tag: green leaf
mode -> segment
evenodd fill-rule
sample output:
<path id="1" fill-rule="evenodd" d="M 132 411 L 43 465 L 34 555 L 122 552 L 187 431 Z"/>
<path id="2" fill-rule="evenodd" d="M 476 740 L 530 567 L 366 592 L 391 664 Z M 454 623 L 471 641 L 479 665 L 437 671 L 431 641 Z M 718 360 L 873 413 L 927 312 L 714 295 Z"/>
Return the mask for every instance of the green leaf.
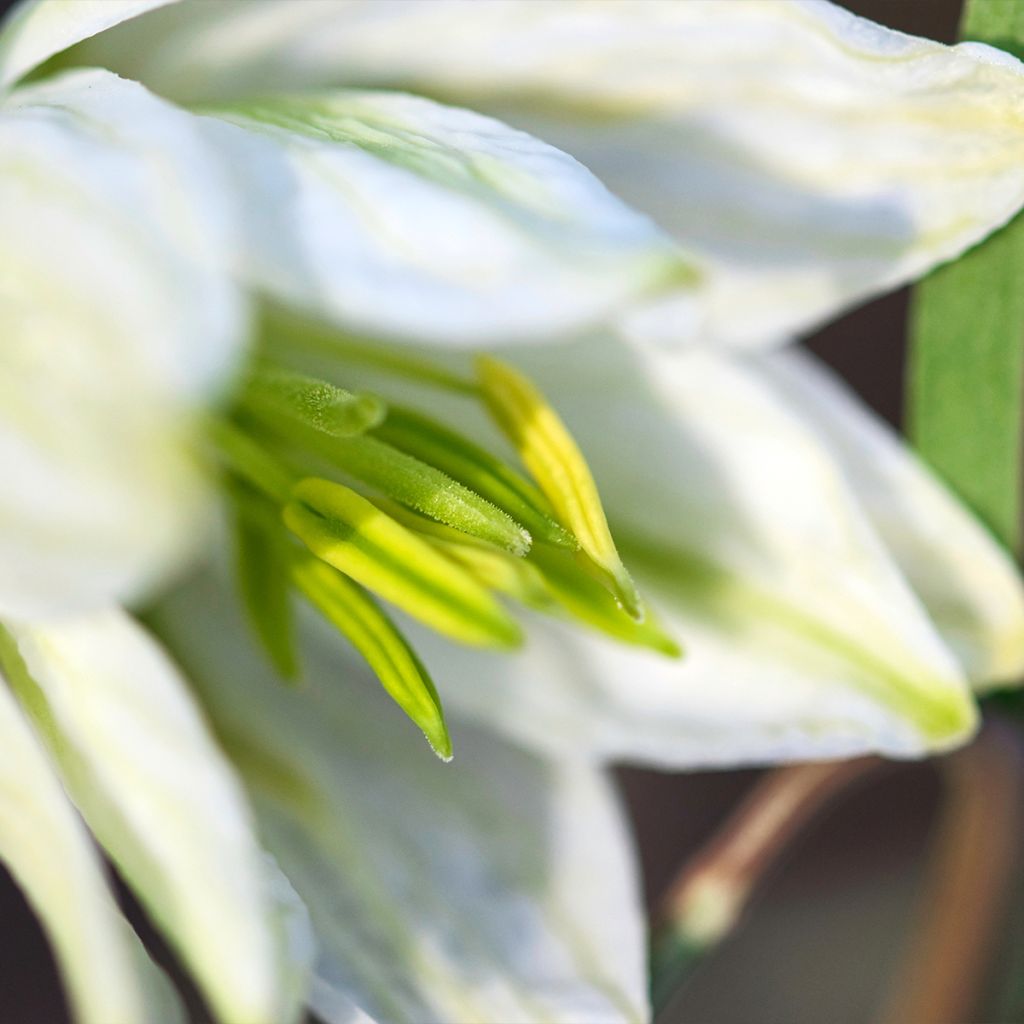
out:
<path id="1" fill-rule="evenodd" d="M 287 526 L 322 560 L 345 573 L 430 627 L 459 642 L 475 646 L 512 647 L 521 643 L 520 629 L 499 603 L 469 574 L 434 550 L 431 546 L 355 492 L 331 481 L 309 478 L 297 485 L 283 515 Z"/>
<path id="2" fill-rule="evenodd" d="M 274 667 L 284 679 L 294 680 L 298 670 L 293 624 L 289 602 L 289 542 L 277 508 L 246 489 L 235 487 L 230 490 L 233 505 L 236 549 L 236 575 L 239 589 L 249 621 Z"/>
<path id="3" fill-rule="evenodd" d="M 947 482 L 967 501 L 1007 547 L 1019 552 L 1021 539 L 1022 377 L 1024 358 L 1024 219 L 1018 217 L 1000 232 L 956 262 L 941 268 L 918 287 L 913 305 L 908 403 L 908 431 L 917 448 Z M 970 0 L 962 27 L 963 38 L 986 42 L 1019 53 L 1024 42 L 1024 6 L 1014 0 Z"/>
<path id="4" fill-rule="evenodd" d="M 307 556 L 294 559 L 291 571 L 295 584 L 312 604 L 349 640 L 365 659 L 387 692 L 423 732 L 434 751 L 444 760 L 451 760 L 452 749 L 439 696 L 426 669 L 400 632 L 364 589 L 318 559 Z"/>
<path id="5" fill-rule="evenodd" d="M 486 498 L 526 527 L 536 539 L 568 547 L 577 547 L 574 537 L 554 520 L 548 502 L 535 487 L 499 459 L 461 435 L 413 410 L 391 406 L 384 421 L 374 431 L 375 435 L 394 447 L 438 468 L 455 480 Z"/>

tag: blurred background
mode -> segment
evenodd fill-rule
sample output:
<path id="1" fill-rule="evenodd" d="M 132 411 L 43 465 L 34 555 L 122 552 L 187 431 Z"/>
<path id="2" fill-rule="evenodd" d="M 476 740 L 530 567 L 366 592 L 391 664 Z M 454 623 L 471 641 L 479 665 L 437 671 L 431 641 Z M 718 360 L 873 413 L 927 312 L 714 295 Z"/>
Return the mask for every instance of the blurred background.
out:
<path id="1" fill-rule="evenodd" d="M 929 880 L 949 788 L 943 786 L 944 765 L 934 763 L 895 765 L 840 796 L 799 835 L 768 871 L 737 931 L 701 962 L 659 1018 L 659 1024 L 862 1024 L 881 1020 L 891 987 L 908 961 L 936 968 L 920 948 L 920 909 L 935 893 Z M 706 845 L 763 774 L 747 771 L 666 775 L 624 767 L 616 773 L 632 817 L 645 871 L 645 894 L 653 913 L 663 903 L 665 892 L 686 861 Z M 896 426 L 900 421 L 908 294 L 901 291 L 854 311 L 805 343 L 836 369 L 867 402 Z M 0 868 L 0 1024 L 63 1024 L 67 1019 L 47 944 L 17 888 Z M 969 1017 L 947 1023 L 1024 1021 L 1024 937 L 1020 893 L 1003 887 L 996 896 L 1000 912 L 971 981 L 975 993 Z M 845 7 L 894 28 L 946 42 L 954 41 L 961 0 L 847 0 Z M 987 872 L 973 870 L 968 859 L 943 896 L 966 908 L 962 939 L 965 955 L 982 940 L 970 929 L 969 912 L 983 898 Z M 988 785 L 986 775 L 967 795 L 968 812 L 961 812 L 961 830 L 973 830 L 981 852 L 998 846 L 997 830 L 1007 822 L 986 820 Z M 159 951 L 160 947 L 135 907 L 131 915 Z"/>

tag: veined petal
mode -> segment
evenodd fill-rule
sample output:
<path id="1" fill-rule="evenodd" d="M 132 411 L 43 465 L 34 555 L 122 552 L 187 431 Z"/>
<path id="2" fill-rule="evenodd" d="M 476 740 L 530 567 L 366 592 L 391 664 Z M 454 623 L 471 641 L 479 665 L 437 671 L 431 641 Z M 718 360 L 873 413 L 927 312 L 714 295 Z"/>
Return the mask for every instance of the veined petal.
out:
<path id="1" fill-rule="evenodd" d="M 243 636 L 219 589 L 209 581 L 175 594 L 157 610 L 158 627 L 190 670 L 216 727 L 253 793 L 266 842 L 310 909 L 321 952 L 313 1005 L 332 1021 L 348 1020 L 346 999 L 377 1020 L 440 1020 L 469 1023 L 638 1021 L 646 1018 L 642 924 L 624 826 L 603 774 L 586 764 L 540 761 L 477 727 L 458 728 L 456 762 L 444 766 L 422 745 L 410 742 L 401 715 L 360 671 L 338 672 L 344 663 L 320 646 L 307 657 L 309 687 L 302 693 L 281 688 Z"/>
<path id="2" fill-rule="evenodd" d="M 90 827 L 193 972 L 215 1010 L 227 1021 L 276 1023 L 283 996 L 281 979 L 288 966 L 275 963 L 274 926 L 262 859 L 253 831 L 246 801 L 226 759 L 214 743 L 177 670 L 156 643 L 126 615 L 113 609 L 57 625 L 10 626 L 27 674 L 20 683 L 23 702 L 47 734 L 67 788 Z"/>
<path id="3" fill-rule="evenodd" d="M 526 135 L 480 115 L 406 95 L 339 91 L 245 103 L 213 110 L 205 122 L 208 138 L 217 144 L 234 172 L 246 209 L 245 275 L 257 286 L 285 302 L 361 331 L 457 344 L 564 333 L 605 317 L 637 296 L 679 285 L 692 275 L 673 244 L 646 219 L 626 208 L 572 158 Z"/>
<path id="4" fill-rule="evenodd" d="M 977 716 L 960 667 L 871 522 L 840 460 L 815 427 L 758 372 L 757 363 L 696 351 L 685 353 L 632 352 L 622 344 L 589 342 L 520 351 L 517 358 L 534 380 L 558 398 L 559 410 L 593 470 L 616 540 L 659 621 L 687 650 L 681 662 L 629 650 L 533 619 L 525 625 L 530 644 L 523 658 L 495 658 L 454 650 L 414 628 L 413 641 L 427 663 L 446 664 L 446 674 L 438 681 L 450 712 L 459 709 L 552 750 L 566 746 L 678 767 L 837 755 L 868 751 L 911 756 L 962 741 L 972 730 Z"/>
<path id="5" fill-rule="evenodd" d="M 1024 201 L 1024 80 L 1018 60 L 976 43 L 951 47 L 893 32 L 824 2 L 749 0 L 632 3 L 627 0 L 462 3 L 458 0 L 357 0 L 332 4 L 219 4 L 160 11 L 111 32 L 89 56 L 131 68 L 170 94 L 207 97 L 327 84 L 399 86 L 490 112 L 574 154 L 620 197 L 651 215 L 699 258 L 706 270 L 705 305 L 696 323 L 690 303 L 660 302 L 631 318 L 627 327 L 641 336 L 675 342 L 690 334 L 745 345 L 788 336 L 877 291 L 895 286 L 954 256 L 1008 219 Z"/>
<path id="6" fill-rule="evenodd" d="M 52 56 L 83 40 L 103 32 L 113 26 L 170 3 L 175 0 L 23 0 L 4 20 L 0 28 L 0 90 L 10 85 Z"/>
<path id="7" fill-rule="evenodd" d="M 822 436 L 885 544 L 977 687 L 1020 681 L 1024 675 L 1024 586 L 1014 562 L 962 505 L 940 484 L 886 425 L 870 413 L 835 376 L 807 355 L 794 350 L 758 356 L 754 366 L 788 406 L 799 409 L 802 418 Z"/>
<path id="8" fill-rule="evenodd" d="M 13 651 L 10 639 L 0 635 L 0 751 L 0 857 L 24 892 L 50 939 L 77 1020 L 84 1024 L 119 1023 L 171 1024 L 185 1020 L 179 1002 L 163 975 L 149 960 L 140 943 L 119 912 L 90 839 L 68 801 L 44 749 L 21 712 L 7 685 Z"/>
<path id="9" fill-rule="evenodd" d="M 228 271 L 233 242 L 232 196 L 222 188 L 219 163 L 207 153 L 190 116 L 109 73 L 89 70 L 19 90 L 0 106 L 0 352 L 0 461 L 6 476 L 0 507 L 0 613 L 21 619 L 69 612 L 131 594 L 162 573 L 194 544 L 204 504 L 204 481 L 192 454 L 195 407 L 219 391 L 244 342 L 244 312 Z"/>

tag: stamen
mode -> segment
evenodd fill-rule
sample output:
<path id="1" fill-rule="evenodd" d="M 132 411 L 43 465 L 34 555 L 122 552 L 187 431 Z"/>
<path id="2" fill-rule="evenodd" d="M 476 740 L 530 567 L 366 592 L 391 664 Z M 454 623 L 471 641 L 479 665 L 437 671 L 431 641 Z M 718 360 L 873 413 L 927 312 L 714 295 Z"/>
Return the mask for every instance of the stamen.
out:
<path id="1" fill-rule="evenodd" d="M 236 552 L 236 576 L 244 607 L 255 633 L 275 668 L 283 679 L 295 680 L 298 670 L 293 624 L 289 602 L 290 566 L 290 543 L 282 527 L 279 509 L 241 483 L 229 487 L 234 513 Z"/>
<path id="2" fill-rule="evenodd" d="M 551 503 L 562 522 L 572 530 L 598 579 L 608 588 L 625 611 L 638 622 L 643 618 L 643 609 L 638 592 L 615 547 L 591 472 L 577 444 L 560 418 L 533 383 L 515 369 L 493 358 L 484 356 L 477 359 L 477 369 L 483 397 L 495 420 L 517 449 L 524 463 Z"/>
<path id="3" fill-rule="evenodd" d="M 299 591 L 347 638 L 365 659 L 387 692 L 423 732 L 434 751 L 446 762 L 452 759 L 452 747 L 440 699 L 431 678 L 411 647 L 389 618 L 365 590 L 316 558 L 299 555 L 292 560 L 291 577 Z"/>
<path id="4" fill-rule="evenodd" d="M 284 510 L 284 522 L 318 557 L 442 634 L 472 646 L 513 647 L 522 642 L 520 628 L 495 599 L 473 577 L 434 550 L 431 546 L 350 489 L 327 480 L 309 478 L 298 484 Z"/>
<path id="5" fill-rule="evenodd" d="M 347 437 L 356 436 L 381 423 L 386 415 L 386 406 L 378 396 L 367 394 L 354 394 L 330 383 L 275 368 L 259 368 L 248 377 L 241 399 L 243 406 L 256 410 L 266 417 L 283 417 L 332 437 Z"/>
<path id="6" fill-rule="evenodd" d="M 484 497 L 526 527 L 535 539 L 574 549 L 578 546 L 573 536 L 554 520 L 549 503 L 541 492 L 511 468 L 485 450 L 459 434 L 415 411 L 390 405 L 386 418 L 374 431 L 375 435 L 392 446 L 440 469 L 453 479 Z"/>
<path id="7" fill-rule="evenodd" d="M 473 491 L 447 476 L 444 472 L 371 436 L 342 438 L 330 437 L 295 422 L 288 423 L 278 420 L 263 420 L 266 426 L 305 452 L 312 452 L 339 469 L 348 476 L 425 515 L 518 555 L 527 552 L 531 542 L 530 533 L 510 516 Z"/>

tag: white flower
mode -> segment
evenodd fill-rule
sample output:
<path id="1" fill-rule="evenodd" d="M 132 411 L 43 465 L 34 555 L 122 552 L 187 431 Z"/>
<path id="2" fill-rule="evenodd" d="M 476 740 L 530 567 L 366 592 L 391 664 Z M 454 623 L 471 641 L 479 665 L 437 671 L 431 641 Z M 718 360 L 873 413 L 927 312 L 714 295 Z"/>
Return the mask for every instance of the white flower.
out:
<path id="1" fill-rule="evenodd" d="M 643 1020 L 643 932 L 626 836 L 598 761 L 615 756 L 680 767 L 878 751 L 911 756 L 964 740 L 976 717 L 967 682 L 1016 681 L 1024 664 L 1024 598 L 1016 571 L 989 538 L 894 438 L 807 358 L 791 351 L 735 352 L 776 341 L 964 250 L 1024 204 L 1019 63 L 986 47 L 949 48 L 888 32 L 823 3 L 65 3 L 47 0 L 18 7 L 0 37 L 0 111 L 0 447 L 12 484 L 0 500 L 0 665 L 11 689 L 0 691 L 5 777 L 18 803 L 0 804 L 0 850 L 51 932 L 77 1012 L 86 1021 L 172 1020 L 172 999 L 114 910 L 92 851 L 61 784 L 227 1022 L 287 1019 L 302 1004 L 311 952 L 296 894 L 262 855 L 231 767 L 243 778 L 265 843 L 308 906 L 319 948 L 311 1000 L 325 1020 Z M 304 690 L 284 691 L 249 650 L 216 582 L 195 582 L 156 607 L 154 622 L 185 668 L 218 737 L 213 741 L 177 668 L 116 603 L 138 600 L 204 546 L 203 511 L 216 494 L 201 458 L 220 404 L 252 394 L 252 377 L 239 379 L 255 297 L 319 317 L 392 360 L 382 376 L 342 355 L 345 381 L 416 399 L 436 418 L 485 440 L 479 406 L 396 378 L 396 339 L 419 344 L 440 378 L 462 359 L 437 350 L 531 341 L 515 355 L 554 400 L 592 463 L 621 549 L 662 621 L 688 648 L 677 662 L 531 617 L 527 652 L 510 656 L 461 650 L 410 627 L 448 702 L 479 724 L 456 727 L 456 765 L 436 763 L 360 671 L 314 640 Z M 286 317 L 268 329 L 279 349 L 317 334 Z M 399 86 L 498 115 L 533 135 L 455 106 L 364 86 Z M 428 621 L 429 579 L 403 606 Z M 465 516 L 504 529 L 459 491 Z M 337 556 L 314 522 L 302 539 Z M 628 578 L 603 565 L 628 605 Z M 530 754 L 489 732 L 495 727 L 535 750 Z M 38 82 L 17 83 L 52 58 Z M 700 341 L 716 350 L 670 351 Z"/>

